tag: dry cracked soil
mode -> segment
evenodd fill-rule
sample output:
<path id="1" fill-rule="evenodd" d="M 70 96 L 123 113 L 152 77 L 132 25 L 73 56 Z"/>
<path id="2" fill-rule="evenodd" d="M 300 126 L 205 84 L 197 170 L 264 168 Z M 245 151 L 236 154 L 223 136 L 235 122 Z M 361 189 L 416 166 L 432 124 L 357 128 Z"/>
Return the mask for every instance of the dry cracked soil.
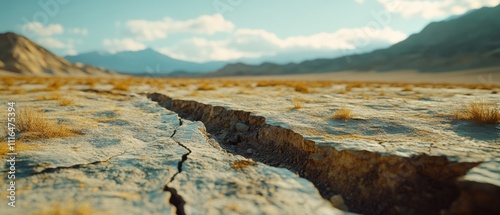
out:
<path id="1" fill-rule="evenodd" d="M 395 85 L 391 84 L 267 82 L 250 81 L 163 79 L 87 80 L 88 84 L 65 78 L 58 88 L 35 79 L 20 79 L 2 84 L 0 103 L 16 102 L 16 110 L 34 109 L 43 113 L 53 126 L 69 126 L 73 134 L 66 137 L 39 137 L 38 133 L 29 130 L 17 132 L 15 176 L 16 208 L 8 206 L 8 198 L 0 206 L 0 214 L 351 214 L 494 214 L 499 212 L 500 188 L 500 125 L 480 124 L 454 117 L 466 104 L 478 101 L 497 105 L 500 101 L 497 87 L 474 87 L 459 85 Z M 5 173 L 11 168 L 6 141 L 2 141 L 0 170 Z M 349 111 L 347 118 L 333 117 L 338 110 Z M 0 182 L 4 188 L 11 180 L 2 175 Z M 7 104 L 1 113 L 7 117 Z M 2 197 L 10 193 L 2 188 Z"/>

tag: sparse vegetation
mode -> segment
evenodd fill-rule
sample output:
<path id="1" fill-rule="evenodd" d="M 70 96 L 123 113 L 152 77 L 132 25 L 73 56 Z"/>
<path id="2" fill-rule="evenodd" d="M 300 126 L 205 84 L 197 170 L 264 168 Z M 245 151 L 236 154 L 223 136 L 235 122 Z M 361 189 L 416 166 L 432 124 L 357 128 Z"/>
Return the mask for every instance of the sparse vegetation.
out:
<path id="1" fill-rule="evenodd" d="M 403 91 L 404 92 L 408 92 L 413 91 L 413 88 L 411 86 L 407 85 L 403 86 L 402 92 Z"/>
<path id="2" fill-rule="evenodd" d="M 349 89 L 357 88 L 361 88 L 365 87 L 368 83 L 358 82 L 351 82 L 353 83 L 349 83 L 346 88 L 349 88 L 348 92 L 349 91 L 351 90 Z"/>
<path id="3" fill-rule="evenodd" d="M 90 89 L 94 89 L 96 85 L 97 81 L 96 79 L 89 79 L 91 78 L 88 79 L 85 81 L 87 85 L 88 85 Z"/>
<path id="4" fill-rule="evenodd" d="M 293 105 L 293 109 L 299 109 L 303 107 L 304 103 L 305 102 L 301 99 L 299 98 L 293 98 L 291 101 Z"/>
<path id="5" fill-rule="evenodd" d="M 350 109 L 343 107 L 341 107 L 341 108 L 335 111 L 333 115 L 333 117 L 334 119 L 343 120 L 345 121 L 351 119 L 352 117 L 352 111 Z"/>
<path id="6" fill-rule="evenodd" d="M 302 84 L 298 84 L 294 86 L 296 87 L 294 88 L 296 92 L 307 93 L 309 93 L 309 89 L 306 85 Z"/>
<path id="7" fill-rule="evenodd" d="M 115 90 L 128 91 L 129 89 L 130 82 L 126 81 L 118 81 L 120 82 L 115 82 L 113 85 L 113 89 Z"/>
<path id="8" fill-rule="evenodd" d="M 498 105 L 493 103 L 481 102 L 473 102 L 468 105 L 464 105 L 463 110 L 456 112 L 455 115 L 456 119 L 468 120 L 472 121 L 478 124 L 500 124 L 500 109 Z"/>
<path id="9" fill-rule="evenodd" d="M 32 214 L 35 215 L 83 215 L 94 214 L 101 215 L 108 214 L 110 213 L 102 212 L 93 208 L 88 204 L 84 204 L 76 206 L 75 207 L 73 203 L 68 203 L 63 206 L 62 206 L 58 203 L 57 203 L 50 206 L 42 209 Z"/>
<path id="10" fill-rule="evenodd" d="M 61 95 L 59 94 L 52 94 L 48 95 L 42 95 L 37 97 L 38 100 L 57 100 L 61 99 Z"/>
<path id="11" fill-rule="evenodd" d="M 272 87 L 280 85 L 284 85 L 284 84 L 277 81 L 259 81 L 256 85 L 256 87 Z"/>
<path id="12" fill-rule="evenodd" d="M 12 94 L 24 94 L 27 92 L 23 89 L 19 88 L 15 88 L 12 92 Z"/>
<path id="13" fill-rule="evenodd" d="M 64 124 L 60 124 L 54 121 L 48 119 L 43 112 L 36 110 L 32 108 L 24 108 L 19 111 L 17 119 L 16 129 L 18 132 L 22 132 L 23 137 L 30 139 L 37 139 L 54 138 L 67 137 L 75 135 L 77 131 Z"/>
<path id="14" fill-rule="evenodd" d="M 15 79 L 13 78 L 8 77 L 4 77 L 2 80 L 2 81 L 6 86 L 10 87 L 15 85 Z"/>
<path id="15" fill-rule="evenodd" d="M 60 89 L 63 84 L 62 82 L 58 80 L 54 80 L 53 82 L 47 85 L 47 90 L 51 91 L 55 91 Z"/>
<path id="16" fill-rule="evenodd" d="M 205 91 L 216 90 L 216 87 L 212 85 L 207 84 L 203 84 L 201 85 L 196 89 L 198 90 Z"/>
<path id="17" fill-rule="evenodd" d="M 251 160 L 237 160 L 232 163 L 231 168 L 236 169 L 234 170 L 238 170 L 246 168 L 250 166 L 254 166 L 258 164 L 257 163 Z"/>
<path id="18" fill-rule="evenodd" d="M 22 136 L 21 138 L 16 140 L 14 145 L 16 153 L 17 152 L 24 151 L 35 150 L 37 149 L 39 145 L 33 144 L 28 144 L 23 142 L 24 138 Z M 8 143 L 5 141 L 0 143 L 0 156 L 3 155 L 8 154 L 6 153 L 12 152 L 9 147 Z"/>
<path id="19" fill-rule="evenodd" d="M 59 105 L 62 106 L 68 106 L 74 104 L 74 101 L 70 99 L 60 99 L 59 101 Z"/>

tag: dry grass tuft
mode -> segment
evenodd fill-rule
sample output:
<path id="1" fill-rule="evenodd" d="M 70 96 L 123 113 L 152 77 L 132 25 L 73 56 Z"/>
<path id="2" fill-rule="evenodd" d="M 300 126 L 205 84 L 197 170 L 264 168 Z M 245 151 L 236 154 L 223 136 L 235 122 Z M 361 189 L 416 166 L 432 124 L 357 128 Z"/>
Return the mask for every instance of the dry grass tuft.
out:
<path id="1" fill-rule="evenodd" d="M 56 80 L 51 83 L 47 85 L 47 90 L 51 91 L 55 91 L 60 89 L 63 85 L 63 83 L 61 81 L 57 80 Z"/>
<path id="2" fill-rule="evenodd" d="M 7 142 L 1 142 L 0 145 L 0 156 L 4 155 L 10 152 L 12 151 L 10 149 L 9 151 L 9 147 Z M 17 152 L 17 149 L 16 150 Z"/>
<path id="3" fill-rule="evenodd" d="M 12 94 L 24 94 L 27 92 L 23 89 L 19 88 L 16 88 L 12 90 Z"/>
<path id="4" fill-rule="evenodd" d="M 236 170 L 244 169 L 245 168 L 250 166 L 254 166 L 258 164 L 257 163 L 251 160 L 237 160 L 232 163 L 231 168 L 232 168 Z"/>
<path id="5" fill-rule="evenodd" d="M 75 103 L 74 102 L 74 101 L 70 99 L 60 99 L 59 101 L 59 105 L 62 106 L 69 106 Z"/>
<path id="6" fill-rule="evenodd" d="M 306 85 L 302 84 L 296 84 L 294 88 L 296 92 L 305 93 L 309 93 L 309 89 Z"/>
<path id="7" fill-rule="evenodd" d="M 259 81 L 256 85 L 256 87 L 273 87 L 281 85 L 284 85 L 284 83 L 280 83 L 279 81 Z"/>
<path id="8" fill-rule="evenodd" d="M 404 92 L 408 92 L 413 91 L 413 88 L 411 86 L 407 85 L 405 87 L 404 85 L 402 91 Z"/>
<path id="9" fill-rule="evenodd" d="M 57 100 L 61 99 L 61 95 L 59 94 L 52 94 L 48 95 L 42 95 L 37 97 L 38 100 Z"/>
<path id="10" fill-rule="evenodd" d="M 303 107 L 304 103 L 305 102 L 301 99 L 297 98 L 293 98 L 291 101 L 293 105 L 293 109 L 299 109 Z"/>
<path id="11" fill-rule="evenodd" d="M 470 104 L 464 106 L 464 110 L 456 112 L 455 115 L 456 119 L 468 120 L 472 121 L 478 124 L 500 124 L 500 109 L 498 105 L 493 103 L 481 102 L 473 102 Z"/>
<path id="12" fill-rule="evenodd" d="M 17 119 L 16 129 L 18 132 L 22 132 L 23 137 L 31 139 L 40 139 L 53 138 L 68 137 L 76 135 L 79 132 L 75 130 L 66 125 L 55 122 L 48 119 L 43 112 L 35 110 L 31 108 L 25 108 L 20 110 Z"/>
<path id="13" fill-rule="evenodd" d="M 200 92 L 196 91 L 194 91 L 188 95 L 192 97 L 196 97 L 200 96 Z"/>
<path id="14" fill-rule="evenodd" d="M 113 83 L 113 89 L 115 90 L 128 91 L 129 89 L 130 82 L 126 81 L 121 81 Z"/>
<path id="15" fill-rule="evenodd" d="M 85 80 L 84 79 L 84 83 L 88 85 L 90 89 L 94 89 L 97 83 L 97 80 L 95 79 L 89 78 Z"/>
<path id="16" fill-rule="evenodd" d="M 206 91 L 212 90 L 216 90 L 216 87 L 211 85 L 205 84 L 201 85 L 197 88 L 197 90 Z"/>
<path id="17" fill-rule="evenodd" d="M 35 215 L 87 215 L 92 214 L 101 215 L 108 214 L 110 213 L 102 212 L 100 211 L 93 208 L 92 208 L 90 204 L 82 204 L 74 207 L 74 203 L 67 203 L 62 206 L 58 203 L 54 203 L 50 208 L 50 206 L 36 212 L 32 214 Z"/>
<path id="18" fill-rule="evenodd" d="M 35 150 L 39 148 L 39 145 L 33 144 L 28 144 L 23 142 L 24 137 L 20 137 L 22 138 L 15 140 L 15 145 L 13 145 L 15 152 L 26 151 L 31 151 Z M 9 153 L 14 151 L 10 150 L 9 146 L 7 141 L 4 141 L 0 143 L 0 156 Z"/>
<path id="19" fill-rule="evenodd" d="M 335 111 L 333 117 L 334 119 L 343 120 L 345 121 L 352 118 L 352 112 L 351 110 L 344 107 L 341 108 Z"/>
<path id="20" fill-rule="evenodd" d="M 3 84 L 4 84 L 9 87 L 14 86 L 15 84 L 15 78 L 8 77 L 4 77 L 2 80 Z"/>

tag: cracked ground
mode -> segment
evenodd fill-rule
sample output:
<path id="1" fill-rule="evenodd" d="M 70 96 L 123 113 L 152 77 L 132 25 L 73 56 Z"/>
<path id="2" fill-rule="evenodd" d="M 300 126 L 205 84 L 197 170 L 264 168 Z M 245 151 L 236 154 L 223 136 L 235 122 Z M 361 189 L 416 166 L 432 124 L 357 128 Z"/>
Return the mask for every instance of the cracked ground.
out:
<path id="1" fill-rule="evenodd" d="M 499 125 L 479 125 L 463 120 L 452 120 L 458 103 L 468 103 L 480 99 L 486 102 L 498 103 L 497 89 L 471 89 L 466 86 L 416 85 L 410 90 L 388 84 L 349 84 L 317 83 L 305 91 L 298 91 L 294 83 L 267 83 L 181 80 L 157 80 L 127 79 L 131 85 L 129 89 L 113 89 L 114 80 L 87 80 L 87 84 L 68 84 L 71 80 L 46 79 L 49 85 L 41 84 L 38 79 L 26 80 L 0 90 L 6 92 L 0 98 L 3 105 L 14 100 L 18 109 L 29 108 L 41 111 L 54 123 L 50 126 L 68 126 L 73 133 L 64 137 L 33 138 L 37 133 L 29 133 L 16 144 L 16 209 L 0 203 L 0 214 L 345 214 L 348 210 L 369 214 L 435 214 L 453 204 L 462 205 L 471 203 L 467 194 L 481 191 L 468 184 L 489 184 L 492 191 L 498 188 L 498 147 Z M 353 119 L 339 120 L 332 117 L 333 112 L 342 107 L 353 110 Z M 153 91 L 174 98 L 158 103 L 147 98 Z M 67 81 L 60 89 L 46 88 L 56 81 Z M 1 172 L 7 172 L 9 166 L 3 158 L 0 164 Z M 0 183 L 7 184 L 6 178 L 2 177 Z M 0 194 L 8 195 L 3 189 Z M 472 207 L 485 207 L 479 204 Z"/>
<path id="2" fill-rule="evenodd" d="M 270 214 L 278 213 L 297 214 L 344 214 L 322 198 L 312 183 L 285 169 L 271 167 L 261 163 L 242 169 L 231 168 L 233 162 L 247 158 L 230 154 L 218 147 L 218 143 L 207 135 L 203 123 L 180 119 L 177 114 L 159 106 L 142 95 L 101 93 L 97 91 L 81 91 L 75 90 L 70 93 L 74 103 L 69 106 L 60 106 L 56 100 L 42 100 L 41 96 L 58 92 L 33 92 L 26 94 L 21 98 L 14 96 L 1 97 L 1 102 L 16 100 L 18 108 L 29 107 L 41 110 L 48 115 L 51 120 L 62 122 L 80 130 L 80 134 L 72 137 L 28 140 L 23 140 L 22 146 L 37 146 L 18 152 L 16 182 L 17 203 L 16 208 L 10 208 L 4 204 L 0 205 L 0 214 L 52 214 L 56 211 L 61 212 L 91 214 Z M 2 172 L 6 172 L 8 167 L 6 163 L 1 165 Z"/>

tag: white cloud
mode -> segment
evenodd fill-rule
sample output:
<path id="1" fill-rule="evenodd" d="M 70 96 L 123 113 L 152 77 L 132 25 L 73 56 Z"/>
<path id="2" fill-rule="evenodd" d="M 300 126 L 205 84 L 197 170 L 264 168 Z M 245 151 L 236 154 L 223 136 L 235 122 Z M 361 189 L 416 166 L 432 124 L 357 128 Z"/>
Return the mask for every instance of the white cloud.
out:
<path id="1" fill-rule="evenodd" d="M 68 32 L 74 34 L 85 36 L 88 35 L 88 29 L 84 28 L 71 28 L 73 29 L 68 29 Z"/>
<path id="2" fill-rule="evenodd" d="M 219 14 L 213 15 L 206 15 L 193 19 L 178 21 L 180 20 L 175 20 L 169 17 L 165 17 L 164 19 L 156 21 L 142 20 L 130 20 L 125 23 L 127 35 L 139 40 L 154 40 L 166 38 L 169 34 L 184 33 L 190 33 L 211 35 L 220 32 L 231 32 L 234 28 L 234 24 L 229 21 L 225 20 L 223 16 Z"/>
<path id="3" fill-rule="evenodd" d="M 227 41 L 221 40 L 208 40 L 204 38 L 192 38 L 183 41 L 174 45 L 170 47 L 160 49 L 159 51 L 162 53 L 177 59 L 180 59 L 197 62 L 209 61 L 216 60 L 214 61 L 242 58 L 251 55 L 250 53 L 245 53 L 238 50 L 232 49 L 227 45 Z"/>
<path id="4" fill-rule="evenodd" d="M 84 36 L 88 34 L 88 30 L 84 28 L 76 28 L 64 29 L 63 25 L 57 24 L 44 25 L 39 22 L 31 22 L 25 24 L 21 26 L 21 32 L 25 35 L 35 40 L 44 47 L 51 49 L 66 49 L 65 53 L 71 55 L 76 55 L 77 53 L 74 47 L 77 44 L 81 44 L 83 41 L 69 38 L 64 39 L 64 41 L 57 39 L 51 36 L 61 34 L 65 32 L 73 34 L 83 35 Z"/>
<path id="5" fill-rule="evenodd" d="M 487 6 L 495 6 L 500 4 L 500 0 L 378 0 L 385 8 L 391 12 L 399 14 L 406 18 L 416 16 L 420 16 L 426 19 L 444 18 L 448 16 L 462 14 L 467 11 Z"/>
<path id="6" fill-rule="evenodd" d="M 52 24 L 45 26 L 43 25 L 39 22 L 31 22 L 25 24 L 21 26 L 22 33 L 26 35 L 33 34 L 35 34 L 39 36 L 52 36 L 50 35 L 60 34 L 64 32 L 64 28 L 59 24 Z"/>
<path id="7" fill-rule="evenodd" d="M 70 44 L 67 44 L 57 39 L 50 37 L 45 37 L 37 40 L 39 44 L 40 44 L 45 47 L 49 48 L 62 49 L 66 48 L 70 46 Z"/>
<path id="8" fill-rule="evenodd" d="M 82 42 L 81 40 L 67 39 L 64 42 L 58 39 L 51 37 L 43 37 L 38 39 L 37 38 L 37 42 L 44 47 L 51 49 L 64 49 L 66 50 L 65 54 L 68 55 L 76 55 L 77 53 L 74 47 L 75 47 L 76 44 L 81 44 Z"/>
<path id="9" fill-rule="evenodd" d="M 282 53 L 321 51 L 337 51 L 358 49 L 376 43 L 384 42 L 386 44 L 393 44 L 404 39 L 408 36 L 401 32 L 393 30 L 387 27 L 380 29 L 375 29 L 365 27 L 361 28 L 344 29 L 331 33 L 322 33 L 306 36 L 300 36 L 281 38 L 274 34 L 261 29 L 240 29 L 231 34 L 228 38 L 220 40 L 210 40 L 202 38 L 193 38 L 183 41 L 172 46 L 159 49 L 162 53 L 178 59 L 200 62 L 218 60 L 229 60 L 241 58 L 253 58 L 274 55 Z"/>
<path id="10" fill-rule="evenodd" d="M 146 46 L 145 45 L 130 38 L 126 38 L 122 39 L 105 39 L 103 40 L 103 44 L 106 50 L 112 53 L 114 53 L 122 51 L 133 51 L 142 50 L 146 48 Z"/>
<path id="11" fill-rule="evenodd" d="M 73 49 L 68 49 L 65 54 L 66 55 L 73 56 L 78 54 L 79 53 L 75 50 Z"/>

